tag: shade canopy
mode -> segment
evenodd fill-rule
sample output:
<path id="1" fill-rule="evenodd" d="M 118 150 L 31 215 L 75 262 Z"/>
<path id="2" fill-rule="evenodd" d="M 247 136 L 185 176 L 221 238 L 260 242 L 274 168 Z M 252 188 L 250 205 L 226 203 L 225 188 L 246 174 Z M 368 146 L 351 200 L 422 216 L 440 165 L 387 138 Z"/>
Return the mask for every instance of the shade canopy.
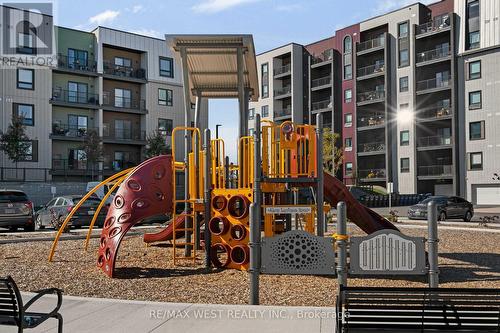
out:
<path id="1" fill-rule="evenodd" d="M 176 51 L 178 56 L 182 60 L 183 70 L 188 72 L 189 87 L 192 96 L 211 98 L 239 98 L 239 92 L 238 71 L 241 70 L 245 89 L 248 93 L 249 98 L 253 101 L 257 101 L 259 96 L 256 60 L 253 39 L 252 35 L 166 35 L 166 40 L 169 47 Z M 240 64 L 238 60 L 238 53 L 240 49 L 242 54 Z"/>

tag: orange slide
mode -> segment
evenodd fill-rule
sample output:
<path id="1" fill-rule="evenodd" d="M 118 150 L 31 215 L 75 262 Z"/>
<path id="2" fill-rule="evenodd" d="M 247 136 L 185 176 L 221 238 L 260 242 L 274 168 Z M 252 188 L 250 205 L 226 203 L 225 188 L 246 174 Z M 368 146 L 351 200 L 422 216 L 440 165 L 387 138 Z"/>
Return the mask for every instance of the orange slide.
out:
<path id="1" fill-rule="evenodd" d="M 349 191 L 347 187 L 339 180 L 326 172 L 324 174 L 324 195 L 325 201 L 329 202 L 334 208 L 340 200 L 346 202 L 347 217 L 361 229 L 368 234 L 384 229 L 389 229 L 398 230 L 393 224 L 379 214 L 363 205 L 356 200 Z"/>
<path id="2" fill-rule="evenodd" d="M 175 223 L 175 228 L 180 228 L 180 229 L 184 228 L 185 216 L 181 215 L 176 217 L 176 221 L 171 221 L 167 227 L 160 231 L 156 233 L 148 233 L 144 234 L 143 238 L 144 242 L 149 244 L 151 243 L 171 240 L 173 237 L 173 228 Z M 183 236 L 184 232 L 178 231 L 176 234 L 179 238 Z"/>

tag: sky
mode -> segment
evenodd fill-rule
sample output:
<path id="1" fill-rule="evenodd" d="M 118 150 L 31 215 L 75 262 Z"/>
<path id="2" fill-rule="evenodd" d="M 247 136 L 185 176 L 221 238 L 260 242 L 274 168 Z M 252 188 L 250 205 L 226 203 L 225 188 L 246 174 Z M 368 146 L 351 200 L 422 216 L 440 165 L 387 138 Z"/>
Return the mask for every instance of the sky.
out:
<path id="1" fill-rule="evenodd" d="M 55 23 L 61 26 L 90 31 L 99 25 L 161 38 L 166 34 L 196 34 L 237 33 L 252 34 L 257 53 L 262 52 L 292 42 L 306 44 L 332 36 L 336 30 L 371 17 L 414 3 L 417 0 L 197 0 L 87 0 L 83 2 L 76 2 L 72 0 L 55 0 Z M 215 124 L 221 124 L 219 136 L 225 139 L 228 152 L 232 159 L 236 158 L 234 145 L 237 135 L 237 100 L 209 100 L 209 126 L 215 132 Z M 422 0 L 423 3 L 435 2 L 435 0 Z"/>

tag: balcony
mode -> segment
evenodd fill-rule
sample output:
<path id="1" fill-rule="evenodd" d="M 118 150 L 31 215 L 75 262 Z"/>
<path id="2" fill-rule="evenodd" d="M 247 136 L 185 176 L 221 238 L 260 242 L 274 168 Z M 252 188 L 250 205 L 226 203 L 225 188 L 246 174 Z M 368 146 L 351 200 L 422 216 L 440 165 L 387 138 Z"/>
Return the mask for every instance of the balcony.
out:
<path id="1" fill-rule="evenodd" d="M 362 105 L 380 102 L 383 102 L 385 98 L 385 90 L 380 90 L 376 91 L 371 91 L 358 94 L 357 95 L 357 105 Z"/>
<path id="2" fill-rule="evenodd" d="M 124 66 L 115 65 L 114 62 L 104 61 L 103 66 L 103 70 L 104 76 L 113 79 L 122 79 L 128 81 L 134 82 L 138 82 L 142 83 L 146 81 L 146 70 L 142 68 L 136 68 Z"/>
<path id="3" fill-rule="evenodd" d="M 329 75 L 324 77 L 312 80 L 311 83 L 311 89 L 314 90 L 320 90 L 317 88 L 321 87 L 323 88 L 331 86 L 331 81 L 332 83 L 331 76 L 332 75 Z"/>
<path id="4" fill-rule="evenodd" d="M 357 127 L 358 131 L 360 131 L 379 128 L 384 128 L 385 126 L 385 116 L 382 114 L 376 113 L 374 114 L 369 115 L 365 116 L 362 116 L 358 118 Z"/>
<path id="5" fill-rule="evenodd" d="M 291 86 L 287 86 L 279 89 L 274 90 L 274 98 L 281 98 L 288 97 L 291 93 Z"/>
<path id="6" fill-rule="evenodd" d="M 92 127 L 88 127 L 75 125 L 61 124 L 57 123 L 53 123 L 52 127 L 52 131 L 50 135 L 51 139 L 65 140 L 76 141 L 83 141 L 84 137 L 90 132 L 95 131 L 93 132 L 98 132 L 98 128 Z"/>
<path id="7" fill-rule="evenodd" d="M 451 165 L 441 165 L 419 166 L 418 169 L 418 177 L 440 178 L 449 177 L 453 177 L 453 165 L 449 164 Z"/>
<path id="8" fill-rule="evenodd" d="M 326 50 L 319 55 L 320 56 L 313 55 L 311 58 L 311 67 L 313 68 L 328 64 L 329 63 L 333 60 L 333 50 L 329 49 L 331 50 Z"/>
<path id="9" fill-rule="evenodd" d="M 433 149 L 436 148 L 450 148 L 452 141 L 451 137 L 447 136 L 428 136 L 426 137 L 419 137 L 417 143 L 418 148 L 425 148 L 426 151 L 429 148 Z"/>
<path id="10" fill-rule="evenodd" d="M 369 169 L 367 170 L 358 170 L 358 177 L 361 181 L 365 182 L 374 181 L 385 181 L 386 179 L 386 169 Z"/>
<path id="11" fill-rule="evenodd" d="M 279 76 L 283 76 L 291 74 L 291 64 L 287 64 L 287 65 L 282 66 L 275 69 L 274 70 L 274 75 L 275 77 Z"/>
<path id="12" fill-rule="evenodd" d="M 371 77 L 375 77 L 384 74 L 385 69 L 384 62 L 372 65 L 360 68 L 357 71 L 357 80 L 361 80 L 366 79 Z"/>
<path id="13" fill-rule="evenodd" d="M 120 112 L 121 111 L 133 113 L 146 114 L 147 112 L 145 105 L 145 100 L 141 99 L 128 98 L 119 96 L 115 96 L 114 93 L 108 92 L 104 92 L 103 97 L 103 108 L 112 111 L 116 111 Z"/>
<path id="14" fill-rule="evenodd" d="M 86 160 L 66 159 L 52 159 L 52 165 L 51 174 L 54 176 L 75 176 L 88 177 L 93 175 L 96 176 L 100 174 L 97 163 L 93 167 L 89 165 Z"/>
<path id="15" fill-rule="evenodd" d="M 280 110 L 275 110 L 274 113 L 274 118 L 280 118 L 291 117 L 292 113 L 292 108 L 290 107 L 285 108 Z"/>
<path id="16" fill-rule="evenodd" d="M 133 158 L 129 160 L 124 160 L 114 159 L 114 155 L 105 155 L 104 157 L 104 161 L 105 161 L 103 165 L 105 175 L 106 174 L 113 174 L 119 171 L 136 166 L 140 164 L 140 159 L 136 158 Z"/>
<path id="17" fill-rule="evenodd" d="M 66 56 L 59 54 L 57 57 L 57 66 L 56 71 L 70 72 L 76 74 L 89 75 L 93 76 L 97 76 L 97 63 L 92 59 L 88 59 L 84 60 Z"/>
<path id="18" fill-rule="evenodd" d="M 382 49 L 385 47 L 385 38 L 386 37 L 382 36 L 377 38 L 358 43 L 357 48 L 357 54 L 359 55 Z"/>
<path id="19" fill-rule="evenodd" d="M 418 81 L 417 84 L 416 89 L 418 94 L 430 93 L 436 91 L 448 89 L 451 89 L 451 85 L 452 81 L 451 82 L 451 77 L 446 77 L 448 78 L 435 78 L 426 80 Z"/>
<path id="20" fill-rule="evenodd" d="M 75 91 L 65 90 L 54 88 L 52 91 L 52 97 L 50 100 L 51 104 L 55 105 L 71 107 L 89 108 L 93 108 L 97 109 L 99 106 L 99 95 L 92 93 Z"/>
<path id="21" fill-rule="evenodd" d="M 358 146 L 358 155 L 373 155 L 378 154 L 385 153 L 386 147 L 386 146 L 385 142 L 370 142 L 372 143 L 368 143 L 360 144 Z"/>
<path id="22" fill-rule="evenodd" d="M 317 111 L 331 108 L 332 107 L 332 103 L 330 99 L 326 100 L 311 103 L 311 111 Z"/>
<path id="23" fill-rule="evenodd" d="M 103 135 L 103 140 L 109 143 L 124 143 L 137 144 L 141 145 L 145 144 L 146 139 L 146 135 L 145 131 L 132 129 L 121 129 L 106 127 L 105 125 Z"/>
<path id="24" fill-rule="evenodd" d="M 437 17 L 431 21 L 417 26 L 416 29 L 416 38 L 420 38 L 435 34 L 444 31 L 449 30 L 451 23 L 450 18 L 448 14 Z"/>
<path id="25" fill-rule="evenodd" d="M 438 106 L 425 109 L 420 112 L 419 112 L 417 120 L 419 122 L 434 121 L 442 119 L 448 119 L 452 117 L 451 105 L 446 105 L 448 106 Z"/>
<path id="26" fill-rule="evenodd" d="M 440 48 L 432 50 L 417 53 L 416 56 L 416 61 L 417 65 L 423 65 L 427 63 L 435 63 L 443 60 L 447 60 L 451 55 L 451 48 L 447 47 L 449 48 Z"/>

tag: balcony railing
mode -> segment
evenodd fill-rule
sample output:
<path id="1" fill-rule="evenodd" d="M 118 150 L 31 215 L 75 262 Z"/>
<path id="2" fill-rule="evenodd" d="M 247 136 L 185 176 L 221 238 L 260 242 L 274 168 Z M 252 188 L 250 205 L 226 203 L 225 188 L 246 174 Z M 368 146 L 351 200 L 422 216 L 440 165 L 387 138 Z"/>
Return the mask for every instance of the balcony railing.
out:
<path id="1" fill-rule="evenodd" d="M 116 96 L 112 93 L 108 92 L 104 92 L 103 97 L 103 106 L 109 106 L 119 108 L 145 110 L 145 100 L 141 99 L 128 98 L 119 96 Z"/>
<path id="2" fill-rule="evenodd" d="M 125 160 L 118 159 L 114 159 L 114 156 L 110 155 L 105 155 L 104 158 L 104 162 L 103 164 L 104 170 L 120 171 L 128 168 L 136 166 L 140 164 L 140 160 L 137 158 L 133 158 Z"/>
<path id="3" fill-rule="evenodd" d="M 358 122 L 357 126 L 360 127 L 365 127 L 376 126 L 385 124 L 385 118 L 383 114 L 371 114 L 373 115 L 362 116 L 358 118 Z"/>
<path id="4" fill-rule="evenodd" d="M 453 165 L 432 165 L 430 166 L 419 166 L 418 169 L 418 176 L 449 176 L 453 175 Z"/>
<path id="5" fill-rule="evenodd" d="M 379 47 L 384 46 L 385 42 L 385 38 L 386 37 L 382 36 L 380 37 L 362 42 L 359 43 L 357 47 L 357 51 L 360 52 L 360 51 L 364 51 L 375 48 Z"/>
<path id="6" fill-rule="evenodd" d="M 79 71 L 92 72 L 97 72 L 97 64 L 95 60 L 89 59 L 84 60 L 66 56 L 60 54 L 57 57 L 57 64 L 58 68 L 63 69 Z"/>
<path id="7" fill-rule="evenodd" d="M 424 62 L 441 59 L 441 58 L 445 58 L 451 55 L 451 48 L 447 47 L 449 48 L 440 48 L 432 50 L 417 53 L 416 58 L 416 62 L 419 63 Z"/>
<path id="8" fill-rule="evenodd" d="M 145 80 L 146 78 L 146 70 L 142 68 L 136 68 L 132 67 L 115 65 L 113 62 L 105 61 L 104 60 L 103 69 L 104 74 L 106 74 L 121 77 L 140 79 Z"/>
<path id="9" fill-rule="evenodd" d="M 282 66 L 275 69 L 274 70 L 274 74 L 275 76 L 278 75 L 287 73 L 291 71 L 291 64 L 287 64 L 287 65 Z"/>
<path id="10" fill-rule="evenodd" d="M 383 99 L 385 96 L 385 90 L 379 90 L 377 91 L 373 91 L 357 94 L 357 102 L 374 101 L 381 99 Z"/>
<path id="11" fill-rule="evenodd" d="M 421 147 L 429 147 L 438 146 L 449 145 L 453 142 L 452 141 L 451 137 L 445 136 L 429 136 L 425 137 L 422 137 L 418 138 L 418 146 Z"/>
<path id="12" fill-rule="evenodd" d="M 331 107 L 331 100 L 325 100 L 321 101 L 315 102 L 311 104 L 311 110 L 313 111 L 317 110 L 326 109 Z"/>
<path id="13" fill-rule="evenodd" d="M 435 32 L 441 30 L 450 26 L 450 19 L 449 15 L 443 15 L 438 17 L 437 17 L 431 21 L 417 26 L 416 34 L 418 35 L 427 33 L 431 32 Z"/>
<path id="14" fill-rule="evenodd" d="M 292 93 L 291 92 L 291 86 L 287 86 L 279 89 L 274 90 L 274 96 L 280 96 L 288 94 Z"/>
<path id="15" fill-rule="evenodd" d="M 385 178 L 386 176 L 386 169 L 370 169 L 366 170 L 358 170 L 358 177 L 362 179 L 370 179 Z"/>
<path id="16" fill-rule="evenodd" d="M 329 49 L 330 50 L 326 50 L 319 55 L 320 56 L 313 55 L 313 56 L 310 63 L 315 64 L 327 61 L 333 59 L 333 50 Z"/>
<path id="17" fill-rule="evenodd" d="M 84 92 L 65 90 L 55 88 L 52 92 L 52 101 L 68 103 L 83 104 L 95 105 L 99 105 L 99 98 L 98 94 L 91 93 L 87 92 Z"/>
<path id="18" fill-rule="evenodd" d="M 361 77 L 378 73 L 383 73 L 385 69 L 384 63 L 378 63 L 380 64 L 376 64 L 360 68 L 357 71 L 357 76 L 360 77 Z"/>
<path id="19" fill-rule="evenodd" d="M 437 119 L 449 116 L 451 115 L 451 106 L 437 106 L 421 111 L 421 112 L 418 117 L 422 120 L 433 119 Z"/>
<path id="20" fill-rule="evenodd" d="M 430 89 L 438 88 L 447 87 L 451 86 L 451 77 L 446 77 L 448 78 L 442 78 L 438 79 L 434 78 L 432 79 L 424 80 L 417 82 L 417 91 L 422 91 Z"/>
<path id="21" fill-rule="evenodd" d="M 65 159 L 52 159 L 52 170 L 63 171 L 79 171 L 83 172 L 88 170 L 92 171 L 92 166 L 88 165 L 87 160 Z M 97 174 L 98 169 L 97 162 L 93 169 Z"/>
<path id="22" fill-rule="evenodd" d="M 146 140 L 146 136 L 145 131 L 138 130 L 132 129 L 120 129 L 105 127 L 103 134 L 103 138 L 106 139 L 120 141 L 142 141 Z"/>
<path id="23" fill-rule="evenodd" d="M 92 131 L 98 132 L 98 128 L 84 126 L 72 125 L 56 123 L 53 123 L 52 128 L 52 133 L 51 131 L 52 136 L 64 137 L 75 138 L 83 138 Z"/>
<path id="24" fill-rule="evenodd" d="M 385 142 L 374 142 L 370 143 L 358 144 L 358 152 L 377 152 L 384 151 L 386 148 Z"/>
<path id="25" fill-rule="evenodd" d="M 290 116 L 292 113 L 292 109 L 290 106 L 289 108 L 285 108 L 280 110 L 275 110 L 274 113 L 274 117 L 283 117 Z"/>
<path id="26" fill-rule="evenodd" d="M 311 81 L 311 87 L 313 88 L 330 84 L 331 82 L 331 75 L 316 79 L 315 79 Z"/>

